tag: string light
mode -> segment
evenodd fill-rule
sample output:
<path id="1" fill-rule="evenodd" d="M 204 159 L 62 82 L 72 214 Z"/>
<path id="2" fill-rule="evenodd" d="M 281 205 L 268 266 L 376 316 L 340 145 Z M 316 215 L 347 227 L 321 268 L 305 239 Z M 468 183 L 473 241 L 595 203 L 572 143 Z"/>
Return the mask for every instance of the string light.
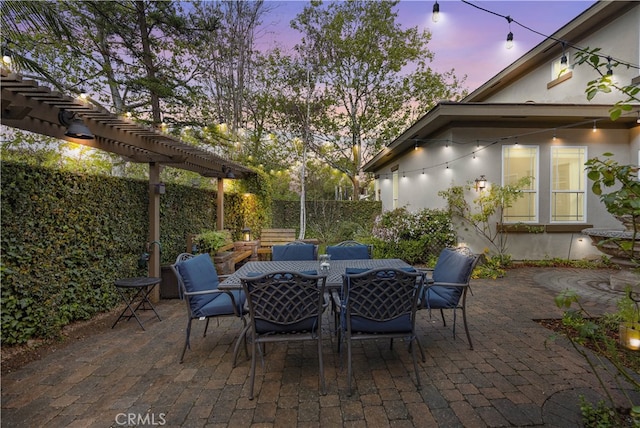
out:
<path id="1" fill-rule="evenodd" d="M 607 57 L 607 73 L 605 73 L 609 76 L 612 76 L 613 74 L 611 63 L 611 57 Z"/>
<path id="2" fill-rule="evenodd" d="M 566 43 L 564 42 L 562 42 L 562 56 L 560 61 L 561 65 L 566 66 L 568 62 L 568 59 L 565 53 L 565 47 Z"/>
<path id="3" fill-rule="evenodd" d="M 507 36 L 506 43 L 506 49 L 511 49 L 513 46 L 513 33 L 510 31 Z"/>
<path id="4" fill-rule="evenodd" d="M 510 16 L 506 16 L 505 19 L 507 20 L 509 27 L 509 32 L 507 36 L 506 43 L 506 47 L 507 49 L 511 49 L 513 46 L 513 34 L 511 30 L 511 23 L 513 20 Z"/>
<path id="5" fill-rule="evenodd" d="M 418 149 L 418 143 L 416 143 L 414 147 L 414 150 L 417 151 Z"/>
<path id="6" fill-rule="evenodd" d="M 436 1 L 432 10 L 432 21 L 435 23 L 437 23 L 439 19 L 440 9 L 438 2 Z"/>
<path id="7" fill-rule="evenodd" d="M 596 120 L 594 120 L 593 123 L 593 127 L 592 132 L 594 132 L 594 134 L 597 130 L 596 124 Z"/>
<path id="8" fill-rule="evenodd" d="M 467 0 L 461 0 L 463 3 L 490 14 L 492 14 L 507 20 L 509 24 L 509 28 L 510 32 L 507 38 L 513 44 L 513 35 L 511 31 L 511 21 L 520 27 L 545 38 L 558 42 L 578 50 L 584 51 L 586 49 L 555 37 L 547 35 L 525 25 L 512 18 L 474 4 Z M 640 69 L 640 65 L 629 63 L 631 62 L 617 61 L 616 59 L 616 65 L 624 65 L 628 68 Z M 605 54 L 596 52 L 591 52 L 590 55 L 591 55 L 606 59 L 610 57 Z"/>

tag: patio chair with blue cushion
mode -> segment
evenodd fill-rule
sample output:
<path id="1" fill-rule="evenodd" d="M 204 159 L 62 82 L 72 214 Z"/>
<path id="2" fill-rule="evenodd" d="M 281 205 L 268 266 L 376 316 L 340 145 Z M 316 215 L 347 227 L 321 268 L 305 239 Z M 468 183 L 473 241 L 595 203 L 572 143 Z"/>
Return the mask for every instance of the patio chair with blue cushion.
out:
<path id="1" fill-rule="evenodd" d="M 190 345 L 190 336 L 192 321 L 196 319 L 206 319 L 203 337 L 206 336 L 210 318 L 229 316 L 240 317 L 246 327 L 245 310 L 244 311 L 245 298 L 244 294 L 241 290 L 233 291 L 223 291 L 218 289 L 220 281 L 209 254 L 202 254 L 195 256 L 189 253 L 182 253 L 177 257 L 176 262 L 170 266 L 177 279 L 181 297 L 186 301 L 188 319 L 184 346 L 180 358 L 182 364 L 186 350 Z M 234 352 L 234 365 L 240 343 L 238 340 Z"/>
<path id="2" fill-rule="evenodd" d="M 351 240 L 347 240 L 339 243 L 335 245 L 326 247 L 326 253 L 330 255 L 332 260 L 348 260 L 371 259 L 373 246 L 364 244 Z"/>
<path id="3" fill-rule="evenodd" d="M 412 356 L 418 389 L 420 389 L 420 380 L 415 352 L 413 345 L 415 341 L 424 362 L 425 357 L 415 332 L 415 318 L 418 300 L 423 288 L 425 274 L 421 272 L 391 268 L 380 268 L 358 273 L 345 273 L 343 277 L 343 288 L 341 293 L 335 292 L 333 296 L 340 311 L 340 336 L 346 341 L 348 366 L 348 394 L 351 395 L 352 369 L 352 342 L 356 340 L 390 338 L 390 348 L 392 348 L 394 338 L 401 338 L 409 340 L 409 350 Z"/>
<path id="4" fill-rule="evenodd" d="M 470 349 L 473 347 L 467 323 L 466 304 L 467 293 L 472 273 L 478 261 L 479 257 L 473 254 L 468 247 L 460 247 L 456 248 L 446 248 L 442 250 L 437 261 L 435 268 L 424 270 L 431 272 L 431 277 L 427 281 L 419 309 L 440 309 L 444 327 L 446 324 L 444 313 L 445 309 L 453 310 L 453 336 L 455 340 L 456 314 L 459 308 L 462 312 L 464 326 Z"/>
<path id="5" fill-rule="evenodd" d="M 311 244 L 300 241 L 295 241 L 282 245 L 274 245 L 272 248 L 272 261 L 296 261 L 317 260 L 318 252 L 318 246 L 314 244 Z"/>
<path id="6" fill-rule="evenodd" d="M 261 344 L 282 341 L 304 341 L 313 340 L 317 342 L 320 386 L 322 394 L 326 393 L 322 352 L 322 314 L 325 307 L 324 291 L 327 277 L 316 275 L 316 272 L 276 272 L 240 278 L 247 298 L 250 321 L 250 334 L 252 345 L 252 359 L 250 373 L 250 381 L 249 400 L 253 399 L 256 363 L 258 356 L 258 352 L 262 352 Z"/>

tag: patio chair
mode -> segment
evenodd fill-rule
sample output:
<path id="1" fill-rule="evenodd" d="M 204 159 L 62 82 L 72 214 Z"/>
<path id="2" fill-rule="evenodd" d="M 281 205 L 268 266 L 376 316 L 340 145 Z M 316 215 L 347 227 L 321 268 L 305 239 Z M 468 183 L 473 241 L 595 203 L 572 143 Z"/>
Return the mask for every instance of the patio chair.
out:
<path id="1" fill-rule="evenodd" d="M 332 260 L 345 260 L 368 259 L 372 259 L 373 246 L 364 244 L 351 240 L 347 240 L 339 243 L 333 246 L 326 246 L 326 253 L 330 255 Z"/>
<path id="2" fill-rule="evenodd" d="M 282 245 L 274 245 L 272 248 L 272 261 L 294 261 L 317 260 L 318 256 L 318 246 L 314 244 L 311 244 L 300 241 L 295 241 Z"/>
<path id="3" fill-rule="evenodd" d="M 218 289 L 219 277 L 209 255 L 205 253 L 196 256 L 189 253 L 181 253 L 171 268 L 177 278 L 180 298 L 185 299 L 188 319 L 184 346 L 180 358 L 182 364 L 187 347 L 190 348 L 190 336 L 192 321 L 196 319 L 206 319 L 203 337 L 206 337 L 209 322 L 211 318 L 230 316 L 240 317 L 246 327 L 245 312 L 244 308 L 245 298 L 243 291 L 223 291 Z M 239 346 L 239 340 L 234 350 L 234 366 Z M 248 350 L 245 343 L 245 352 Z"/>
<path id="4" fill-rule="evenodd" d="M 252 348 L 252 359 L 250 373 L 250 381 L 249 400 L 253 399 L 256 363 L 262 344 L 281 341 L 300 341 L 313 340 L 317 342 L 320 386 L 322 394 L 326 394 L 322 353 L 322 316 L 325 306 L 324 292 L 326 280 L 326 276 L 313 275 L 301 272 L 278 272 L 240 278 L 247 298 L 249 311 Z"/>
<path id="5" fill-rule="evenodd" d="M 472 272 L 478 261 L 479 257 L 473 254 L 468 247 L 460 247 L 456 248 L 446 248 L 441 251 L 434 269 L 425 269 L 426 272 L 431 272 L 431 276 L 427 281 L 419 309 L 439 309 L 445 327 L 446 325 L 444 310 L 453 310 L 453 336 L 455 340 L 456 322 L 456 314 L 458 309 L 462 310 L 463 322 L 470 350 L 473 346 L 468 327 L 466 311 L 466 302 L 467 292 L 470 288 L 469 284 Z"/>
<path id="6" fill-rule="evenodd" d="M 358 273 L 346 273 L 343 277 L 343 286 L 342 295 L 338 297 L 338 292 L 332 293 L 340 312 L 340 327 L 339 340 L 345 339 L 347 346 L 348 374 L 348 394 L 351 395 L 352 369 L 352 341 L 359 340 L 389 338 L 391 350 L 394 338 L 409 339 L 409 351 L 412 356 L 418 390 L 421 386 L 415 351 L 412 345 L 416 343 L 424 363 L 425 357 L 415 332 L 415 319 L 417 304 L 424 282 L 425 274 L 421 272 L 390 268 L 380 268 Z"/>

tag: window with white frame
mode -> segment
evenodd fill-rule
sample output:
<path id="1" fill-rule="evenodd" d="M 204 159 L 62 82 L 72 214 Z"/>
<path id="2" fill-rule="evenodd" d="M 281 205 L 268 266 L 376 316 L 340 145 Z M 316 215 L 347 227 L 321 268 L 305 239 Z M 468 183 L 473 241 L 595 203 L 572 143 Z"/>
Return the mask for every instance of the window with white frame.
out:
<path id="1" fill-rule="evenodd" d="M 586 202 L 586 193 L 585 188 L 586 184 L 584 164 L 587 160 L 587 147 L 551 147 L 551 222 L 585 222 Z"/>
<path id="2" fill-rule="evenodd" d="M 530 184 L 525 188 L 521 190 L 522 196 L 515 201 L 510 207 L 505 208 L 503 215 L 503 222 L 510 223 L 526 222 L 530 223 L 538 221 L 538 191 L 537 193 L 539 148 L 536 146 L 508 145 L 510 146 L 503 146 L 503 179 L 502 177 L 503 186 L 514 185 L 520 180 L 526 177 L 530 178 Z"/>

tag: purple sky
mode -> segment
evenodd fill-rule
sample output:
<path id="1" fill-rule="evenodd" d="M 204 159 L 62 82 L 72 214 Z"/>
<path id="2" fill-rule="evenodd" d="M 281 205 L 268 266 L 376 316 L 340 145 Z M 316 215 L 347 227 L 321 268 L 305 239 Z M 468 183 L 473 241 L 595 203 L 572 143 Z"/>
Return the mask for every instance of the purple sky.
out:
<path id="1" fill-rule="evenodd" d="M 465 86 L 472 91 L 538 44 L 545 38 L 513 23 L 510 29 L 506 19 L 481 10 L 457 0 L 440 0 L 440 21 L 432 23 L 431 12 L 435 1 L 402 0 L 396 8 L 401 24 L 408 27 L 417 26 L 421 29 L 428 29 L 433 33 L 428 48 L 436 55 L 430 67 L 442 73 L 454 68 L 458 77 L 467 76 Z M 594 0 L 556 1 L 545 0 L 531 1 L 482 1 L 470 0 L 474 5 L 511 18 L 525 26 L 545 35 L 550 35 L 594 4 Z M 276 44 L 285 47 L 293 46 L 300 38 L 299 34 L 290 29 L 289 24 L 308 2 L 304 1 L 289 1 L 267 0 L 268 6 L 273 9 L 265 19 L 264 32 L 258 41 L 260 48 L 269 48 Z M 509 30 L 514 33 L 514 47 L 508 51 L 504 46 Z"/>

